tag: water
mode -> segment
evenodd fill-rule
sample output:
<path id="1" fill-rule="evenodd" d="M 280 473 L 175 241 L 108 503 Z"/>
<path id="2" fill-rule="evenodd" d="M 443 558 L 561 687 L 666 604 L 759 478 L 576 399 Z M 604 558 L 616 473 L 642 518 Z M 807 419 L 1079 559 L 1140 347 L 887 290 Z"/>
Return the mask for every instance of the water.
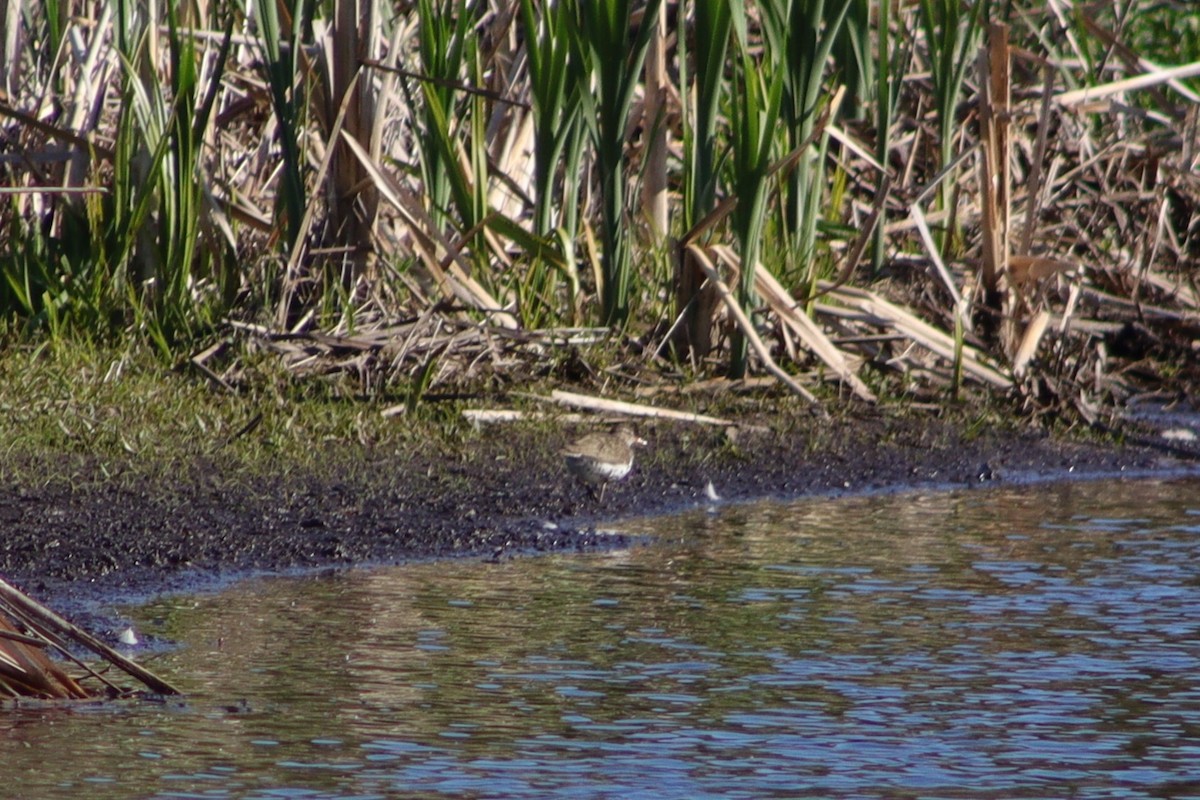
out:
<path id="1" fill-rule="evenodd" d="M 652 541 L 621 553 L 523 558 L 509 563 L 440 562 L 306 579 L 253 579 L 219 595 L 167 598 L 129 612 L 141 630 L 180 642 L 149 665 L 190 692 L 185 702 L 20 708 L 0 713 L 0 797 L 321 798 L 446 797 L 522 798 L 891 797 L 1097 798 L 1200 797 L 1200 483 L 1142 481 L 750 506 L 630 524 Z"/>

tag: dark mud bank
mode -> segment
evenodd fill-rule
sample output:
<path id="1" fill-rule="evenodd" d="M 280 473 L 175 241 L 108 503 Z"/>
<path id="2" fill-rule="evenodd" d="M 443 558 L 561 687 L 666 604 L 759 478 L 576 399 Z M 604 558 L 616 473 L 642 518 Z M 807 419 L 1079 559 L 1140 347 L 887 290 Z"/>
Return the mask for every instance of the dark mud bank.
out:
<path id="1" fill-rule="evenodd" d="M 385 453 L 347 445 L 330 449 L 312 470 L 281 469 L 264 479 L 230 479 L 218 464 L 190 464 L 176 470 L 177 480 L 80 480 L 78 465 L 70 480 L 53 478 L 37 486 L 7 485 L 0 490 L 0 524 L 3 530 L 0 575 L 47 600 L 66 602 L 84 595 L 154 593 L 220 575 L 458 556 L 501 558 L 523 553 L 621 546 L 624 542 L 593 530 L 603 519 L 683 509 L 704 501 L 709 480 L 725 501 L 938 486 L 963 486 L 1103 474 L 1170 473 L 1191 468 L 1200 450 L 1159 445 L 1152 430 L 1126 444 L 1061 439 L 1038 432 L 965 431 L 942 420 L 876 417 L 740 430 L 731 442 L 725 431 L 657 424 L 639 428 L 651 443 L 628 480 L 609 489 L 601 506 L 565 475 L 557 451 L 573 431 L 487 430 L 464 444 Z"/>

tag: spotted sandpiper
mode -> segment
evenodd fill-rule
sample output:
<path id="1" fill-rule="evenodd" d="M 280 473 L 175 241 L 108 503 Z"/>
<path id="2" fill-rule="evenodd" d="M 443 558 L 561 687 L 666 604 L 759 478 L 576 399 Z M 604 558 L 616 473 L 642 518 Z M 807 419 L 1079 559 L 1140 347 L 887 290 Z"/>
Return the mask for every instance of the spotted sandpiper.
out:
<path id="1" fill-rule="evenodd" d="M 597 433 L 584 436 L 561 450 L 568 470 L 587 486 L 591 497 L 596 498 L 595 487 L 600 486 L 598 501 L 602 502 L 604 491 L 609 482 L 618 481 L 627 476 L 632 469 L 634 457 L 633 447 L 648 444 L 645 440 L 639 437 L 627 425 L 621 425 L 610 433 Z"/>

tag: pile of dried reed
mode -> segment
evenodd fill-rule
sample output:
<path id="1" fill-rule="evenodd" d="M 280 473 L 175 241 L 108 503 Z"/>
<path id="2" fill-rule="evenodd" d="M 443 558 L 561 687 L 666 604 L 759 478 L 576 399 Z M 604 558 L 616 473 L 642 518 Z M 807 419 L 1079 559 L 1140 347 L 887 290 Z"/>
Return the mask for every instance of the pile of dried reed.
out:
<path id="1" fill-rule="evenodd" d="M 100 696 L 116 697 L 128 694 L 128 690 L 119 687 L 75 656 L 70 645 L 81 647 L 136 679 L 148 689 L 156 694 L 180 694 L 178 689 L 37 602 L 6 582 L 0 580 L 0 694 L 12 698 L 27 697 L 51 700 L 84 699 Z M 75 664 L 84 677 L 75 679 L 61 666 L 62 660 Z M 48 652 L 58 655 L 60 660 L 51 659 Z"/>
<path id="2" fill-rule="evenodd" d="M 881 392 L 937 399 L 972 385 L 1013 396 L 1030 412 L 1095 414 L 1148 390 L 1192 391 L 1200 323 L 1194 279 L 1200 227 L 1196 77 L 1200 60 L 1161 68 L 1161 59 L 1200 56 L 1153 48 L 1166 30 L 1195 23 L 1185 4 L 1124 4 L 1119 9 L 1058 2 L 1036 10 L 982 3 L 720 3 L 423 0 L 394 14 L 371 2 L 293 8 L 262 0 L 246 10 L 133 8 L 79 0 L 55 16 L 31 7 L 5 39 L 0 168 L 14 201 L 0 212 L 7 238 L 5 318 L 54 333 L 70 327 L 138 332 L 172 355 L 184 348 L 211 379 L 234 386 L 211 341 L 234 330 L 278 354 L 296 374 L 345 372 L 366 392 L 402 385 L 410 396 L 490 370 L 527 376 L 598 336 L 588 320 L 615 331 L 616 355 L 669 376 L 762 369 L 812 403 L 817 379 L 868 403 Z"/>

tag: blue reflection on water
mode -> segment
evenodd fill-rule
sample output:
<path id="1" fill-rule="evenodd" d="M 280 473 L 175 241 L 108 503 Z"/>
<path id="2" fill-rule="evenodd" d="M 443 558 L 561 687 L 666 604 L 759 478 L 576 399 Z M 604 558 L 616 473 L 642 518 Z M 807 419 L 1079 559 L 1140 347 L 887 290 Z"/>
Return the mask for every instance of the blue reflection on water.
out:
<path id="1" fill-rule="evenodd" d="M 1200 526 L 1192 525 L 1196 484 L 1146 484 L 884 498 L 745 510 L 660 522 L 670 542 L 597 557 L 526 559 L 499 565 L 453 563 L 248 586 L 244 597 L 199 599 L 175 668 L 210 680 L 184 712 L 153 715 L 137 705 L 98 721 L 98 714 L 22 722 L 0 746 L 10 785 L 112 796 L 200 797 L 343 798 L 422 796 L 619 798 L 854 797 L 1200 797 Z M 78 746 L 49 783 L 37 752 L 64 731 Z M 242 641 L 264 647 L 205 657 L 203 645 L 243 623 Z M 245 698 L 247 713 L 224 712 L 229 696 Z"/>

